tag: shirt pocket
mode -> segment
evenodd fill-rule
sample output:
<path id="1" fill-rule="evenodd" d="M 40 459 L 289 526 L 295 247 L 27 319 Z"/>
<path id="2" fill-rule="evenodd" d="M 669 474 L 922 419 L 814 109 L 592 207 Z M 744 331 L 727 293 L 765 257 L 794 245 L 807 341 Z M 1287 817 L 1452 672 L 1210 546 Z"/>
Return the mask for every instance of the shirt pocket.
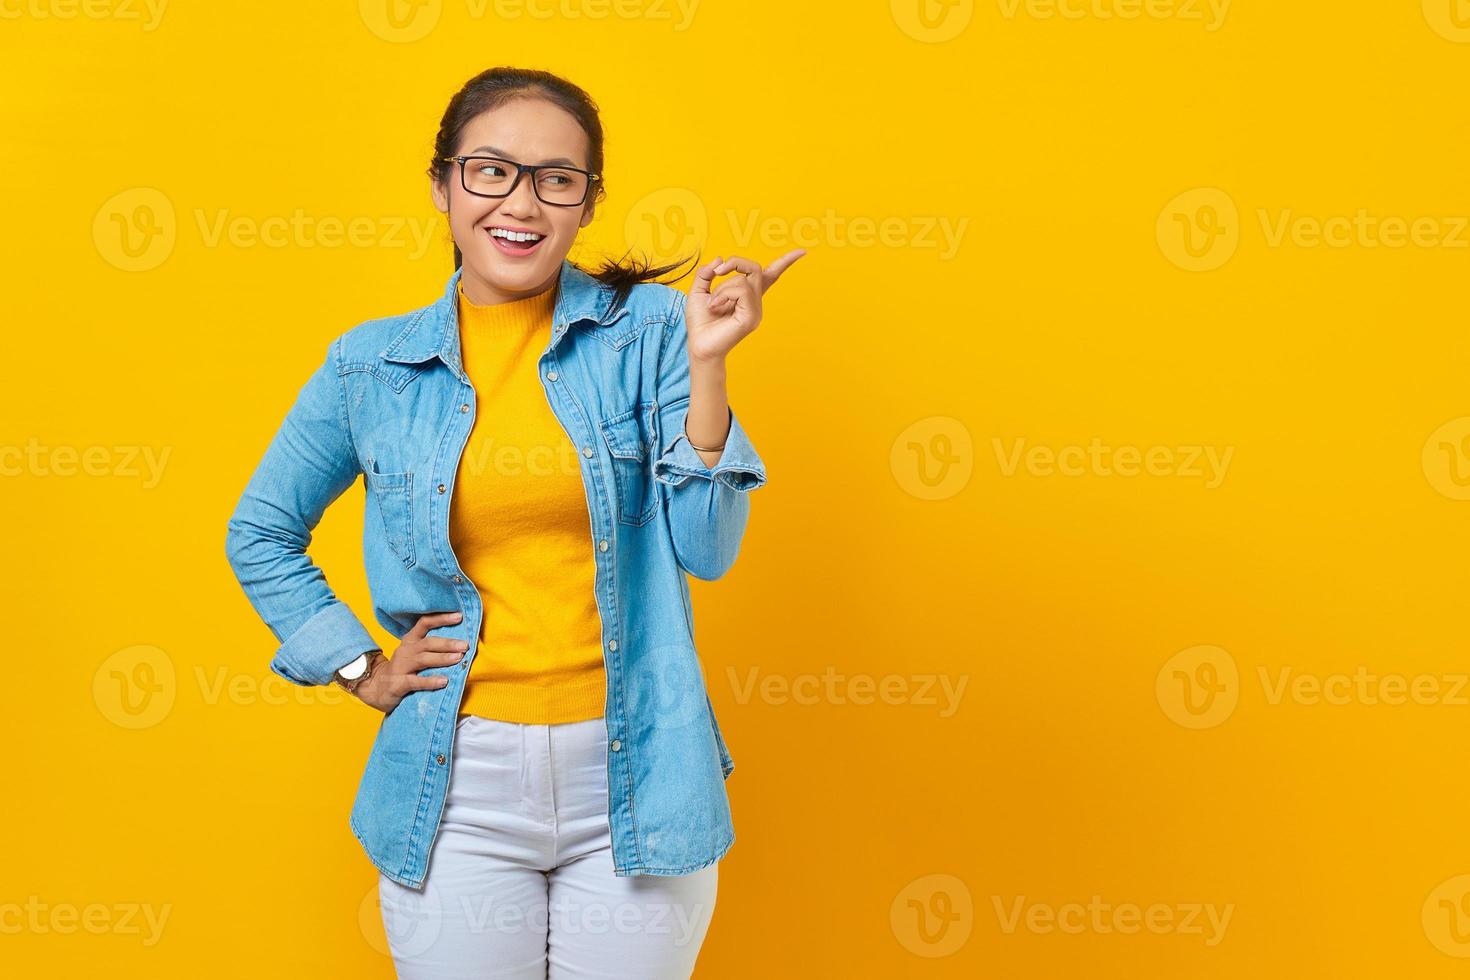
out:
<path id="1" fill-rule="evenodd" d="M 602 420 L 599 426 L 612 459 L 616 488 L 618 518 L 623 524 L 645 525 L 656 513 L 658 501 L 657 489 L 653 479 L 651 454 L 657 443 L 656 402 L 643 400 L 634 408 Z"/>
<path id="2" fill-rule="evenodd" d="M 416 562 L 412 518 L 412 472 L 376 472 L 376 462 L 365 475 L 381 522 L 388 547 L 402 562 L 406 568 L 412 568 Z"/>

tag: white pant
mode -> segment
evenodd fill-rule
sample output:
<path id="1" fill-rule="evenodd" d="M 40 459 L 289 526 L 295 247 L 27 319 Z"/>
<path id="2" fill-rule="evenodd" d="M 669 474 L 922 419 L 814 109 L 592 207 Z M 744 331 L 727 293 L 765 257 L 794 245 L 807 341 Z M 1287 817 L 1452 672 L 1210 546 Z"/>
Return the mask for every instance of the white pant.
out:
<path id="1" fill-rule="evenodd" d="M 552 725 L 516 724 L 467 715 L 459 720 L 445 811 L 430 856 L 424 890 L 412 889 L 379 875 L 380 906 L 398 977 L 413 980 L 457 978 L 688 980 L 713 914 L 717 885 L 717 862 L 687 876 L 614 876 L 608 824 L 607 732 L 604 718 Z"/>

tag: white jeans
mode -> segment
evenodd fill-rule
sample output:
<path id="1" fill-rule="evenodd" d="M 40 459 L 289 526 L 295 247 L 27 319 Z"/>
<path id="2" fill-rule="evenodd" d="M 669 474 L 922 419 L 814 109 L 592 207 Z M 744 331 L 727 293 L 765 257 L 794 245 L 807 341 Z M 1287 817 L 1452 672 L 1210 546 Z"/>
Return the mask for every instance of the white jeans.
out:
<path id="1" fill-rule="evenodd" d="M 604 718 L 553 725 L 502 722 L 469 715 L 459 720 L 444 816 L 431 851 L 424 890 L 414 890 L 379 875 L 379 895 L 384 924 L 398 975 L 406 980 L 461 978 L 670 980 L 689 979 L 712 916 L 717 890 L 717 863 L 686 875 L 616 877 L 613 872 L 608 823 L 607 732 Z"/>

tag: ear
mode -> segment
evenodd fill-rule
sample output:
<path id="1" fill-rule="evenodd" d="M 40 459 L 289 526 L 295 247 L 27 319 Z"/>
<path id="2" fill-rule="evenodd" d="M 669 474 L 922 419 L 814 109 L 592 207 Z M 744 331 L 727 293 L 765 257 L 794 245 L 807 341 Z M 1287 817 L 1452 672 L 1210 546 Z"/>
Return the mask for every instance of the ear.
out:
<path id="1" fill-rule="evenodd" d="M 447 213 L 449 207 L 449 203 L 444 184 L 437 180 L 431 178 L 430 185 L 431 197 L 437 210 L 442 213 Z"/>
<path id="2" fill-rule="evenodd" d="M 585 228 L 589 226 L 594 219 L 595 213 L 595 203 L 589 201 L 585 208 L 579 224 L 579 228 Z"/>

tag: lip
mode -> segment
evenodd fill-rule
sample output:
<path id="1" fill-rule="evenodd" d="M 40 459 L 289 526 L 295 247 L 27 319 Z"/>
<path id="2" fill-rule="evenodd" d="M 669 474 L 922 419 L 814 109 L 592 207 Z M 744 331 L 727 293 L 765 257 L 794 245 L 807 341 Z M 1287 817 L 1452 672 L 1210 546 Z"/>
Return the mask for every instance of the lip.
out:
<path id="1" fill-rule="evenodd" d="M 535 255 L 549 238 L 548 234 L 530 228 L 513 226 L 495 225 L 493 226 L 484 226 L 484 231 L 497 251 L 506 256 L 516 258 L 523 258 Z M 504 244 L 503 240 L 491 234 L 492 227 L 515 232 L 529 232 L 542 235 L 541 239 L 528 249 L 513 249 Z"/>

